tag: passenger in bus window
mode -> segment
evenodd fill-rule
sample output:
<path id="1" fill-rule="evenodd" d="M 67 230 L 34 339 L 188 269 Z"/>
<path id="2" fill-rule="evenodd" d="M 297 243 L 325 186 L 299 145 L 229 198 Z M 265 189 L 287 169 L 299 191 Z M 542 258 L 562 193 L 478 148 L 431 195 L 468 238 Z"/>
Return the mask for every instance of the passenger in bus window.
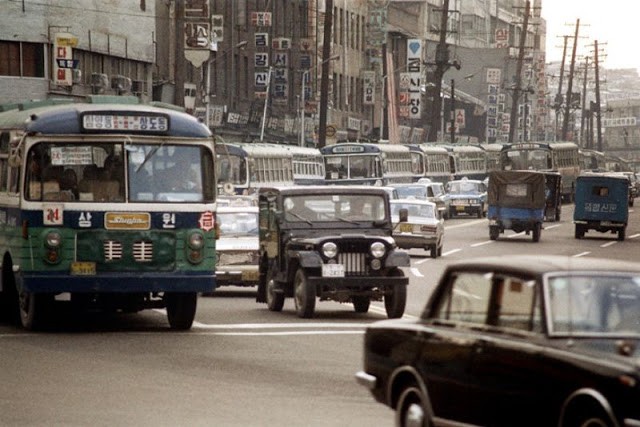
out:
<path id="1" fill-rule="evenodd" d="M 79 196 L 78 182 L 76 173 L 72 168 L 68 168 L 63 171 L 63 173 L 60 184 L 60 188 L 62 191 L 66 191 L 70 192 L 73 196 L 74 200 L 77 200 Z"/>

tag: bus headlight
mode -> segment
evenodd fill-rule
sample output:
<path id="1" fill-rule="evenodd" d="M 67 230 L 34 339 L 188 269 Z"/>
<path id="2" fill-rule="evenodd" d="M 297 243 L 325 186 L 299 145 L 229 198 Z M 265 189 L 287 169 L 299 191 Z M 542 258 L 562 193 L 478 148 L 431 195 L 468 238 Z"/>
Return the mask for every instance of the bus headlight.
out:
<path id="1" fill-rule="evenodd" d="M 62 241 L 62 237 L 60 233 L 56 231 L 51 231 L 46 234 L 44 241 L 46 249 L 45 254 L 45 260 L 52 264 L 60 262 L 59 251 Z"/>
<path id="2" fill-rule="evenodd" d="M 375 242 L 371 245 L 370 250 L 370 254 L 375 258 L 380 258 L 384 256 L 386 251 L 385 245 L 381 242 Z"/>
<path id="3" fill-rule="evenodd" d="M 49 248 L 58 248 L 61 244 L 62 238 L 59 232 L 55 231 L 51 231 L 46 235 L 45 240 L 46 246 Z"/>
<path id="4" fill-rule="evenodd" d="M 202 262 L 204 258 L 203 251 L 205 244 L 204 236 L 198 232 L 193 232 L 188 236 L 187 243 L 187 256 L 189 261 L 193 264 L 197 264 Z"/>
<path id="5" fill-rule="evenodd" d="M 189 246 L 191 249 L 198 250 L 202 249 L 204 246 L 204 238 L 202 234 L 200 233 L 192 233 L 189 237 Z"/>
<path id="6" fill-rule="evenodd" d="M 335 257 L 337 255 L 338 251 L 337 245 L 333 242 L 325 242 L 322 247 L 322 251 L 324 256 L 330 259 Z"/>

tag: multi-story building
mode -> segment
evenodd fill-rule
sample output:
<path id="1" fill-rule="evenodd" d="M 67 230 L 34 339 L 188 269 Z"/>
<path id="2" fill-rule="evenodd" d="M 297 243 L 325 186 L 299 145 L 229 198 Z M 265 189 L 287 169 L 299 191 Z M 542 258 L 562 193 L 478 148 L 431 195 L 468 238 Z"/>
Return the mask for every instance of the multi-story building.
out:
<path id="1" fill-rule="evenodd" d="M 73 0 L 60 0 L 55 2 L 24 1 L 20 2 L 3 2 L 0 18 L 0 103 L 6 103 L 55 97 L 82 97 L 88 94 L 134 94 L 151 99 L 152 77 L 156 60 L 156 4 L 152 1 L 115 0 L 108 2 L 89 2 Z"/>

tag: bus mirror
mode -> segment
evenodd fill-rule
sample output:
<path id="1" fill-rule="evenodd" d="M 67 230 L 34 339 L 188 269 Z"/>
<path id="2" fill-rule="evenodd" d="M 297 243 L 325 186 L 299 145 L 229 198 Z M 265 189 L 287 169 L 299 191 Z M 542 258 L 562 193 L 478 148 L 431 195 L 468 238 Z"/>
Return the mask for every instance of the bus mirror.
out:
<path id="1" fill-rule="evenodd" d="M 8 161 L 10 167 L 14 168 L 18 168 L 21 166 L 22 162 L 21 147 L 22 149 L 22 139 L 18 138 L 13 138 L 10 142 L 9 146 L 10 150 Z"/>
<path id="2" fill-rule="evenodd" d="M 12 151 L 8 159 L 9 166 L 13 168 L 18 168 L 21 166 L 22 162 L 21 156 L 19 150 L 15 150 L 17 151 Z"/>

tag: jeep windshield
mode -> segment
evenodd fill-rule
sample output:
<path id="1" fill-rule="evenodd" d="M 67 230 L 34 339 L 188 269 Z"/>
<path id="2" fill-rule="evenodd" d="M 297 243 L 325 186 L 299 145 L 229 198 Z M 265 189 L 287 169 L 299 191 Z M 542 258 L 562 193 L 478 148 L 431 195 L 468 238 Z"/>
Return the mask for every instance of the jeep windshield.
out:
<path id="1" fill-rule="evenodd" d="M 356 223 L 362 221 L 377 221 L 386 219 L 386 206 L 384 197 L 373 195 L 351 194 L 333 194 L 323 195 L 309 195 L 289 196 L 284 199 L 284 216 L 286 221 L 295 222 L 334 221 L 352 222 Z"/>

